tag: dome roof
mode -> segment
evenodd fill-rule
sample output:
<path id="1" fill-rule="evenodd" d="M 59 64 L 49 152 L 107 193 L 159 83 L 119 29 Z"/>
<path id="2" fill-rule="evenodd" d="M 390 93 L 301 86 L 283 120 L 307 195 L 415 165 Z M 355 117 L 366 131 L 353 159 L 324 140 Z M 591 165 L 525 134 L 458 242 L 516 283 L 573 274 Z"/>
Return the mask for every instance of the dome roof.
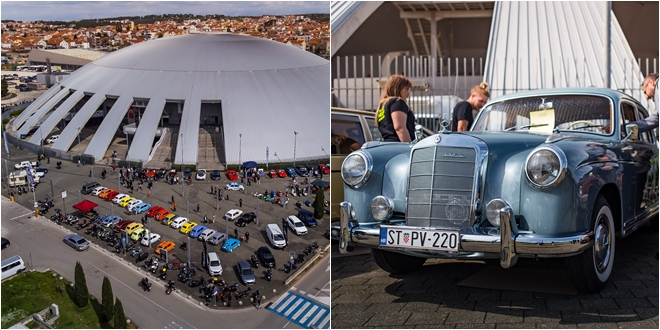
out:
<path id="1" fill-rule="evenodd" d="M 195 33 L 175 37 L 163 38 L 141 43 L 119 50 L 93 62 L 92 66 L 98 66 L 119 69 L 166 71 L 227 72 L 238 71 L 294 69 L 327 65 L 328 61 L 307 52 L 301 52 L 294 47 L 278 42 L 244 35 L 230 34 L 199 34 Z"/>
<path id="2" fill-rule="evenodd" d="M 198 144 L 200 129 L 202 103 L 216 103 L 221 112 L 225 159 L 226 163 L 233 164 L 248 160 L 266 162 L 266 147 L 270 148 L 271 158 L 275 153 L 279 161 L 325 158 L 330 134 L 329 122 L 330 62 L 296 47 L 269 40 L 244 35 L 195 33 L 180 36 L 157 39 L 133 45 L 109 54 L 82 67 L 61 81 L 39 98 L 15 120 L 13 127 L 20 134 L 25 134 L 42 119 L 43 123 L 29 141 L 38 145 L 40 136 L 47 136 L 83 96 L 89 98 L 62 132 L 52 148 L 66 151 L 71 147 L 80 129 L 106 99 L 115 99 L 84 153 L 102 159 L 134 100 L 149 101 L 127 153 L 127 159 L 136 161 L 148 159 L 160 117 L 166 102 L 177 102 L 183 105 L 178 114 L 179 130 L 186 143 L 177 143 L 174 164 L 197 164 L 198 148 L 189 148 Z M 300 143 L 306 139 L 314 143 Z M 43 116 L 55 109 L 49 117 Z"/>

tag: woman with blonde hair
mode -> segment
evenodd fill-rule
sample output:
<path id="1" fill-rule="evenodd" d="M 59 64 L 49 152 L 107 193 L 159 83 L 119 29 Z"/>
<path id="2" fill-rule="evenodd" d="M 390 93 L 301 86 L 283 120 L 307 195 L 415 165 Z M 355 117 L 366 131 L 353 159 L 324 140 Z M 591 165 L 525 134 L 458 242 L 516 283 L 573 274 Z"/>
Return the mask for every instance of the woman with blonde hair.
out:
<path id="1" fill-rule="evenodd" d="M 490 97 L 490 94 L 488 88 L 489 84 L 487 82 L 483 82 L 473 88 L 472 88 L 470 97 L 465 101 L 457 103 L 453 111 L 452 120 L 452 131 L 461 132 L 469 130 L 473 123 L 474 119 L 472 111 L 475 110 L 479 111 L 487 102 Z"/>
<path id="2" fill-rule="evenodd" d="M 380 101 L 376 117 L 376 122 L 385 142 L 411 142 L 414 138 L 415 117 L 405 101 L 410 95 L 410 90 L 412 83 L 408 79 L 401 75 L 392 75 L 387 82 Z"/>

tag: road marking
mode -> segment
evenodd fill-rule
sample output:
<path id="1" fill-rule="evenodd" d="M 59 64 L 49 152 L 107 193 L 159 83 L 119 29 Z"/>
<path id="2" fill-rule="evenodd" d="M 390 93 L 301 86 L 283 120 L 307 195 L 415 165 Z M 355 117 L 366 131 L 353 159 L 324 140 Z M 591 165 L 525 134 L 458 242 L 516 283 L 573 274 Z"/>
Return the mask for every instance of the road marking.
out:
<path id="1" fill-rule="evenodd" d="M 29 215 L 33 215 L 34 213 L 35 212 L 31 212 L 21 215 L 15 217 L 10 219 L 10 220 L 14 220 L 16 219 L 25 217 Z"/>
<path id="2" fill-rule="evenodd" d="M 299 290 L 299 293 L 303 295 L 304 295 L 307 293 L 303 290 Z"/>
<path id="3" fill-rule="evenodd" d="M 270 311 L 286 318 L 298 325 L 304 328 L 319 328 L 319 319 L 326 329 L 330 324 L 325 320 L 330 318 L 329 307 L 321 304 L 314 300 L 289 290 L 284 294 L 282 299 L 278 299 L 278 301 L 267 308 Z"/>

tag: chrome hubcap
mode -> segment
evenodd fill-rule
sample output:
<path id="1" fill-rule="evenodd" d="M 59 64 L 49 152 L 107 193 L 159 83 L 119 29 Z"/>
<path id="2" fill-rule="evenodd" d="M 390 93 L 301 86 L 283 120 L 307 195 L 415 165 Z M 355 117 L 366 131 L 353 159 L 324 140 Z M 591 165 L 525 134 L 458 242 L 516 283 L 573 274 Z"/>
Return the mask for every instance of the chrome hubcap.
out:
<path id="1" fill-rule="evenodd" d="M 609 229 L 607 225 L 607 219 L 602 215 L 598 222 L 598 224 L 595 230 L 594 255 L 597 269 L 601 273 L 607 268 L 609 263 L 611 250 L 610 243 L 610 233 Z"/>

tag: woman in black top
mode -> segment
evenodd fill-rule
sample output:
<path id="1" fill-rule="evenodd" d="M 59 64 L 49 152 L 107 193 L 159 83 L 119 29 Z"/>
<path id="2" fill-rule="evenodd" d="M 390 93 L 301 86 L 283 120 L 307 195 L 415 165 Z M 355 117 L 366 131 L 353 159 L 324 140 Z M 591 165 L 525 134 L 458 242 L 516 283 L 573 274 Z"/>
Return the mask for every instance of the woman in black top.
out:
<path id="1" fill-rule="evenodd" d="M 461 132 L 469 130 L 474 121 L 473 114 L 473 109 L 479 111 L 487 102 L 490 96 L 488 89 L 488 83 L 483 82 L 473 88 L 472 88 L 470 97 L 465 101 L 457 103 L 453 111 L 452 118 L 452 131 Z"/>
<path id="2" fill-rule="evenodd" d="M 392 75 L 389 79 L 386 85 L 377 111 L 376 122 L 385 142 L 411 142 L 414 138 L 415 117 L 405 101 L 410 95 L 411 82 L 406 78 L 400 75 Z"/>

